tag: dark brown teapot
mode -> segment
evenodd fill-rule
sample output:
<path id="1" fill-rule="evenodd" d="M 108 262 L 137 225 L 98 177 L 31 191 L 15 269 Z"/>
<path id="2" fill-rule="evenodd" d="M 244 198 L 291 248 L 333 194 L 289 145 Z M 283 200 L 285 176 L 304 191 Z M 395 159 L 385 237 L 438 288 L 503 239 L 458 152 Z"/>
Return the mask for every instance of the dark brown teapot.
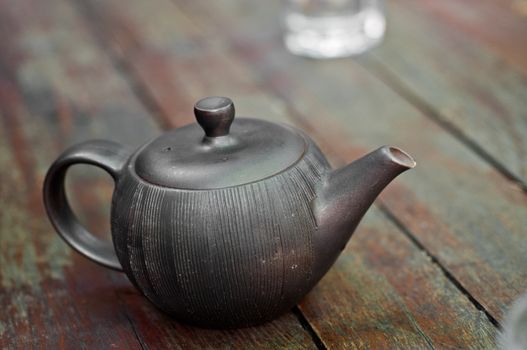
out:
<path id="1" fill-rule="evenodd" d="M 349 165 L 334 171 L 313 141 L 300 130 L 262 120 L 241 118 L 234 120 L 234 106 L 229 98 L 209 97 L 198 101 L 194 108 L 198 123 L 170 131 L 133 152 L 115 142 L 95 140 L 76 145 L 64 152 L 49 169 L 44 183 L 44 201 L 50 219 L 58 233 L 77 251 L 103 266 L 125 272 L 134 285 L 156 306 L 182 321 L 201 326 L 219 328 L 249 326 L 270 320 L 290 309 L 321 279 L 336 259 L 364 214 L 381 190 L 400 173 L 415 166 L 413 159 L 398 148 L 384 146 Z M 115 180 L 111 217 L 113 244 L 97 239 L 78 223 L 66 199 L 64 181 L 68 167 L 77 163 L 91 164 L 105 169 Z"/>

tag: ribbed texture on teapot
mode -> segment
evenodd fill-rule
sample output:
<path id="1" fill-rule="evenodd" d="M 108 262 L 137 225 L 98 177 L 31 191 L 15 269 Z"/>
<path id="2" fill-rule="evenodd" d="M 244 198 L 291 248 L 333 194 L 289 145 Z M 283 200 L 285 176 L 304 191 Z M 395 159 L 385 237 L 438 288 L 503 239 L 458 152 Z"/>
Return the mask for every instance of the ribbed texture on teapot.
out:
<path id="1" fill-rule="evenodd" d="M 182 320 L 203 326 L 228 327 L 256 324 L 270 319 L 292 307 L 316 282 L 312 278 L 315 254 L 312 240 L 316 225 L 310 203 L 315 195 L 315 187 L 330 166 L 313 144 L 310 152 L 294 166 L 280 174 L 261 181 L 242 186 L 206 191 L 170 190 L 137 180 L 132 172 L 122 177 L 115 196 L 112 229 L 118 257 L 129 278 L 154 304 Z"/>

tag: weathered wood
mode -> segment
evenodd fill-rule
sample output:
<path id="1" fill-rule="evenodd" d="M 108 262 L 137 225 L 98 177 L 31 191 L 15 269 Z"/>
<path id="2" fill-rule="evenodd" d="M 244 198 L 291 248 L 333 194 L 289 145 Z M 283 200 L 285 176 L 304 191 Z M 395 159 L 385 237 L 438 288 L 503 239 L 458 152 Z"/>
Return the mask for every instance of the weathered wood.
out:
<path id="1" fill-rule="evenodd" d="M 110 83 L 104 89 L 98 85 L 97 69 L 104 75 L 108 70 L 100 59 L 92 56 L 90 50 L 80 51 L 75 42 L 82 42 L 82 36 L 65 37 L 60 33 L 48 34 L 59 29 L 46 27 L 48 11 L 36 3 L 32 4 L 33 12 L 27 10 L 27 4 L 18 2 L 2 7 L 0 38 L 0 112 L 2 119 L 1 151 L 3 155 L 1 169 L 2 188 L 0 196 L 4 207 L 1 214 L 1 289 L 0 348 L 108 347 L 112 343 L 124 348 L 139 348 L 132 329 L 115 297 L 115 289 L 129 284 L 122 278 L 113 281 L 95 266 L 74 254 L 53 231 L 46 218 L 41 203 L 41 184 L 45 170 L 59 150 L 72 141 L 88 136 L 90 128 L 97 128 L 97 119 L 87 119 L 83 112 L 95 106 L 89 103 L 97 92 L 110 92 Z M 55 8 L 55 16 L 65 22 L 68 17 L 63 8 Z M 126 91 L 126 85 L 113 79 L 115 84 Z M 57 55 L 51 52 L 53 48 L 64 51 Z M 62 22 L 62 31 L 67 31 L 68 23 Z M 76 121 L 77 125 L 72 132 L 70 126 Z M 75 73 L 77 81 L 67 76 Z M 76 113 L 68 113 L 69 108 L 76 109 Z M 92 110 L 95 118 L 102 116 Z M 23 26 L 26 20 L 32 25 Z M 50 36 L 42 40 L 44 33 Z"/>
<path id="2" fill-rule="evenodd" d="M 133 94 L 127 82 L 114 68 L 104 52 L 98 47 L 69 3 L 61 0 L 42 1 L 22 0 L 2 4 L 0 15 L 0 119 L 0 195 L 2 206 L 0 213 L 0 307 L 3 312 L 0 318 L 0 348 L 109 348 L 138 349 L 158 345 L 171 348 L 275 348 L 287 346 L 294 348 L 314 348 L 310 337 L 292 312 L 264 327 L 232 331 L 203 331 L 181 325 L 165 316 L 149 304 L 121 274 L 105 270 L 72 251 L 51 228 L 41 203 L 41 186 L 45 172 L 57 154 L 70 144 L 94 137 L 105 138 L 133 145 L 141 144 L 158 132 L 148 113 Z M 72 197 L 89 217 L 90 228 L 98 231 L 107 224 L 111 184 L 105 174 L 97 171 L 93 176 L 77 172 L 77 177 L 71 179 L 70 188 L 75 192 Z"/>
<path id="3" fill-rule="evenodd" d="M 299 349 L 316 349 L 304 330 L 299 325 L 298 320 L 292 313 L 288 313 L 276 320 L 257 327 L 223 331 L 203 329 L 182 325 L 146 303 L 143 296 L 134 292 L 126 295 L 122 300 L 130 312 L 130 319 L 133 323 L 139 338 L 145 347 L 153 349 L 231 349 L 235 348 L 246 349 L 280 349 L 284 348 Z"/>
<path id="4" fill-rule="evenodd" d="M 128 1 L 125 7 L 120 1 L 98 1 L 77 2 L 90 23 L 95 17 L 100 21 L 94 29 L 104 45 L 108 46 L 117 61 L 127 67 L 159 107 L 169 124 L 178 125 L 193 121 L 190 113 L 181 110 L 181 106 L 205 95 L 219 94 L 232 96 L 240 113 L 272 118 L 292 122 L 287 116 L 295 112 L 290 106 L 302 111 L 302 116 L 296 115 L 301 126 L 309 129 L 309 121 L 318 117 L 330 125 L 327 131 L 318 130 L 327 127 L 315 122 L 309 132 L 319 131 L 315 135 L 327 151 L 336 143 L 339 151 L 351 158 L 363 151 L 360 145 L 344 150 L 344 143 L 354 144 L 346 133 L 338 133 L 339 121 L 325 116 L 336 112 L 323 110 L 317 93 L 309 95 L 315 102 L 309 103 L 304 88 L 291 82 L 295 86 L 282 86 L 303 90 L 302 96 L 297 90 L 287 92 L 300 98 L 298 102 L 277 98 L 275 93 L 284 94 L 282 90 L 276 90 L 266 78 L 278 83 L 285 79 L 299 79 L 283 71 L 292 69 L 292 58 L 270 54 L 269 61 L 262 58 L 267 49 L 282 50 L 265 35 L 252 46 L 241 40 L 238 31 L 248 29 L 253 36 L 257 26 L 268 20 L 268 13 L 258 6 L 254 12 L 265 17 L 256 21 L 254 16 L 246 16 L 244 21 L 235 4 L 223 10 L 215 8 L 211 11 L 220 17 L 211 26 L 202 25 L 211 19 L 211 13 L 191 6 L 182 11 L 169 1 Z M 368 217 L 335 267 L 307 298 L 301 306 L 304 313 L 327 346 L 420 348 L 427 347 L 481 347 L 492 348 L 495 328 L 442 273 L 434 264 L 375 209 Z M 219 35 L 220 22 L 234 22 L 225 14 L 230 11 L 247 26 L 227 26 L 231 36 Z M 356 81 L 374 85 L 380 96 L 387 93 L 359 69 L 355 74 Z M 356 110 L 367 111 L 371 98 Z M 243 47 L 256 56 L 244 56 Z M 171 80 L 175 77 L 185 82 L 179 85 Z M 391 102 L 401 105 L 395 96 L 391 95 Z M 275 71 L 271 61 L 277 65 L 286 64 Z M 227 46 L 236 41 L 241 47 Z M 156 25 L 148 18 L 157 18 Z M 246 23 L 255 21 L 255 28 Z M 318 108 L 309 110 L 316 103 Z"/>
<path id="5" fill-rule="evenodd" d="M 508 65 L 515 66 L 527 74 L 527 48 L 525 34 L 527 30 L 527 6 L 525 1 L 521 0 L 494 1 L 490 0 L 475 0 L 461 1 L 453 0 L 435 1 L 431 0 L 415 1 L 406 1 L 406 6 L 415 7 L 419 12 L 426 13 L 426 17 L 431 19 L 443 26 L 454 28 L 457 35 L 463 35 L 470 41 L 474 41 L 493 50 L 495 54 L 501 57 Z"/>
<path id="6" fill-rule="evenodd" d="M 359 230 L 351 240 L 343 254 L 332 269 L 306 298 L 300 306 L 307 319 L 311 322 L 324 343 L 330 348 L 412 349 L 417 348 L 457 349 L 466 348 L 480 349 L 493 348 L 496 331 L 482 311 L 475 311 L 474 307 L 430 260 L 423 252 L 419 250 L 376 210 L 372 210 L 366 217 Z"/>
<path id="7" fill-rule="evenodd" d="M 281 97 L 297 111 L 298 121 L 312 130 L 346 161 L 350 161 L 366 149 L 371 149 L 382 143 L 399 145 L 414 155 L 418 163 L 416 171 L 406 174 L 383 195 L 383 203 L 415 236 L 495 318 L 500 319 L 505 309 L 527 286 L 524 227 L 527 223 L 527 198 L 520 188 L 506 180 L 489 165 L 454 138 L 351 60 L 325 61 L 308 60 L 292 56 L 283 49 L 276 15 L 280 4 L 269 2 L 254 9 L 255 17 L 243 16 L 242 11 L 236 4 L 224 1 L 221 7 L 202 7 L 192 2 L 186 9 L 192 18 L 204 18 L 201 22 L 210 24 L 211 32 L 220 28 L 228 32 L 229 40 L 234 44 L 227 48 L 246 60 L 259 84 Z"/>
<path id="8" fill-rule="evenodd" d="M 507 4 L 483 0 L 476 5 L 474 1 L 457 1 L 455 6 L 451 1 L 402 1 L 395 3 L 388 2 L 388 6 L 389 24 L 388 35 L 383 45 L 360 60 L 364 65 L 402 95 L 426 110 L 432 108 L 438 119 L 447 123 L 477 148 L 501 167 L 507 175 L 520 181 L 527 188 L 527 74 L 507 63 L 507 59 L 482 44 L 477 38 L 478 34 L 489 36 L 502 30 L 508 32 L 508 41 L 516 42 L 513 60 L 527 62 L 527 49 L 525 37 L 526 21 L 512 21 L 503 9 Z M 459 28 L 464 25 L 471 26 L 468 34 Z M 506 42 L 495 37 L 492 42 Z M 450 7 L 449 13 L 444 13 Z"/>
<path id="9" fill-rule="evenodd" d="M 45 168 L 38 166 L 37 155 L 46 152 L 49 159 L 56 145 L 53 139 L 40 136 L 30 123 L 29 111 L 23 104 L 17 87 L 1 79 L 0 106 L 3 125 L 0 144 L 2 185 L 0 191 L 3 207 L 0 220 L 1 268 L 0 303 L 3 313 L 0 319 L 0 348 L 12 348 L 107 347 L 111 344 L 116 344 L 123 348 L 139 348 L 133 332 L 116 298 L 115 290 L 122 286 L 130 288 L 128 283 L 122 278 L 112 281 L 106 274 L 76 255 L 70 255 L 70 250 L 50 228 L 40 202 L 40 185 Z M 36 137 L 34 145 L 29 140 L 29 133 Z M 38 151 L 33 148 L 38 145 L 47 147 Z"/>

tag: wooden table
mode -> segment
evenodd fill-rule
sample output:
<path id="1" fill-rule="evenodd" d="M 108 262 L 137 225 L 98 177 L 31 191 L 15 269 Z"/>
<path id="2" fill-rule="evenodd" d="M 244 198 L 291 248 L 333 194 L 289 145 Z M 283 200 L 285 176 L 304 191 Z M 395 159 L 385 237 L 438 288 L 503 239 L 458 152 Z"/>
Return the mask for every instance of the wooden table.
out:
<path id="1" fill-rule="evenodd" d="M 508 305 L 527 289 L 527 4 L 526 0 L 408 0 L 388 1 L 389 30 L 382 46 L 357 59 L 318 61 L 291 56 L 282 47 L 280 21 L 281 1 L 71 0 L 5 0 L 0 3 L 0 299 L 0 348 L 138 349 L 175 348 L 398 348 L 473 349 L 493 348 Z M 336 264 L 300 305 L 281 318 L 260 327 L 228 331 L 203 330 L 185 326 L 160 313 L 133 288 L 124 275 L 101 268 L 71 250 L 52 229 L 42 208 L 41 187 L 47 167 L 65 147 L 90 138 L 105 138 L 137 146 L 165 129 L 193 122 L 192 105 L 199 97 L 218 94 L 233 98 L 239 113 L 291 123 L 313 136 L 337 167 L 382 144 L 394 144 L 412 153 L 418 162 L 417 168 L 394 181 L 369 212 Z M 108 232 L 112 182 L 106 174 L 80 165 L 70 173 L 69 194 L 83 222 L 96 232 Z"/>

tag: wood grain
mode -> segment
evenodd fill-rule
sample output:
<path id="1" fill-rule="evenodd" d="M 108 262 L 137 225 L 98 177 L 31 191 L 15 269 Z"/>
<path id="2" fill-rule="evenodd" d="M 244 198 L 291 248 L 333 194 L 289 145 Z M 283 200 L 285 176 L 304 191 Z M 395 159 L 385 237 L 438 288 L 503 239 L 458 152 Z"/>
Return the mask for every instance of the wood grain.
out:
<path id="1" fill-rule="evenodd" d="M 0 318 L 0 348 L 93 348 L 102 349 L 111 348 L 136 349 L 159 346 L 174 348 L 274 348 L 288 346 L 292 348 L 314 348 L 310 337 L 292 313 L 262 327 L 228 332 L 204 331 L 181 325 L 162 314 L 134 289 L 123 275 L 105 270 L 73 252 L 53 230 L 44 213 L 41 202 L 41 186 L 45 172 L 57 154 L 70 144 L 94 137 L 105 138 L 133 145 L 141 144 L 158 132 L 149 114 L 134 95 L 127 82 L 116 70 L 103 51 L 98 47 L 69 3 L 59 0 L 45 1 L 22 0 L 3 4 L 0 13 L 0 108 L 0 195 L 2 206 L 0 213 L 0 305 L 3 312 Z M 107 179 L 99 173 L 89 175 L 84 171 L 69 183 L 74 191 L 72 199 L 79 198 L 78 207 L 95 216 L 90 218 L 90 228 L 98 231 L 107 223 L 111 188 Z M 85 186 L 107 184 L 101 189 L 94 187 L 89 191 Z"/>
<path id="2" fill-rule="evenodd" d="M 335 265 L 299 306 L 328 348 L 415 349 L 413 348 L 459 349 L 463 348 L 482 349 L 493 349 L 496 329 L 491 325 L 483 312 L 473 310 L 473 306 L 430 260 L 429 256 L 420 251 L 392 224 L 377 210 L 370 210 L 360 227 Z"/>
<path id="3" fill-rule="evenodd" d="M 525 271 L 522 267 L 526 265 L 524 228 L 527 223 L 527 199 L 521 189 L 505 179 L 493 168 L 417 110 L 351 60 L 329 61 L 314 61 L 291 56 L 282 48 L 279 27 L 271 21 L 278 10 L 269 4 L 254 10 L 260 16 L 245 19 L 234 4 L 230 8 L 225 1 L 222 7 L 207 9 L 197 6 L 187 6 L 188 16 L 208 18 L 212 31 L 220 26 L 228 30 L 231 42 L 230 51 L 236 51 L 254 71 L 253 76 L 258 82 L 293 106 L 299 123 L 310 129 L 346 161 L 354 159 L 357 155 L 382 143 L 395 144 L 409 151 L 417 160 L 418 168 L 400 179 L 397 186 L 391 186 L 383 197 L 383 203 L 413 234 L 495 318 L 500 319 L 507 306 L 527 287 Z M 242 19 L 236 22 L 226 20 L 230 16 Z"/>
<path id="4" fill-rule="evenodd" d="M 474 1 L 406 1 L 398 2 L 396 6 L 388 6 L 389 28 L 385 43 L 360 60 L 363 65 L 403 96 L 459 135 L 478 152 L 502 169 L 504 174 L 522 183 L 523 187 L 527 187 L 527 75 L 508 60 L 527 62 L 527 53 L 525 36 L 527 25 L 525 20 L 516 19 L 507 11 L 505 2 L 500 3 L 482 0 L 476 6 Z M 499 42 L 515 51 L 500 51 L 501 55 L 480 41 L 481 36 L 495 43 Z"/>
<path id="5" fill-rule="evenodd" d="M 77 41 L 82 42 L 82 37 L 64 37 L 63 33 L 68 30 L 68 23 L 61 22 L 61 28 L 48 26 L 48 12 L 37 3 L 15 2 L 10 7 L 2 6 L 0 50 L 0 113 L 2 120 L 1 152 L 3 156 L 1 169 L 3 209 L 1 223 L 1 298 L 3 314 L 0 318 L 0 348 L 36 348 L 93 347 L 102 348 L 115 344 L 123 348 L 139 348 L 132 329 L 116 299 L 115 289 L 128 284 L 123 278 L 111 279 L 104 271 L 73 254 L 53 231 L 46 218 L 41 203 L 41 187 L 44 172 L 60 149 L 69 143 L 87 135 L 100 124 L 96 119 L 87 119 L 84 113 L 95 105 L 89 103 L 94 94 L 111 92 L 112 84 L 108 84 L 104 90 L 99 86 L 97 70 L 106 73 L 100 58 L 90 57 L 90 50 L 78 51 L 78 46 L 72 45 Z M 54 8 L 55 15 L 63 21 L 68 17 L 63 8 Z M 109 82 L 126 90 L 126 86 L 115 80 Z M 47 39 L 41 39 L 54 30 L 56 34 Z M 92 96 L 87 96 L 90 84 L 98 89 L 91 89 Z M 76 137 L 69 126 L 75 124 Z M 53 50 L 62 51 L 60 55 L 52 54 Z M 100 118 L 100 114 L 93 111 L 93 115 Z M 21 25 L 28 20 L 31 25 Z M 76 75 L 76 80 L 71 78 L 70 74 Z"/>
<path id="6" fill-rule="evenodd" d="M 350 159 L 362 153 L 373 143 L 394 139 L 389 130 L 379 128 L 373 117 L 363 121 L 373 124 L 369 142 L 364 141 L 368 134 L 354 142 L 355 135 L 335 117 L 339 110 L 334 106 L 351 89 L 347 85 L 331 103 L 327 100 L 335 91 L 320 92 L 307 89 L 326 89 L 313 81 L 318 79 L 331 80 L 319 74 L 307 80 L 315 67 L 314 62 L 297 59 L 286 55 L 277 43 L 277 31 L 268 31 L 273 22 L 263 25 L 277 8 L 267 4 L 252 9 L 262 17 L 256 21 L 249 7 L 238 7 L 233 3 L 208 10 L 192 5 L 182 9 L 167 1 L 128 1 L 126 8 L 118 1 L 99 2 L 94 0 L 79 5 L 89 22 L 96 18 L 101 22 L 94 30 L 116 60 L 126 67 L 171 125 L 179 125 L 192 121 L 190 113 L 181 110 L 181 106 L 205 95 L 220 94 L 232 97 L 240 113 L 294 122 L 315 136 L 325 150 L 336 150 Z M 446 347 L 475 347 L 492 348 L 495 328 L 451 283 L 435 265 L 375 209 L 361 227 L 349 247 L 331 272 L 302 304 L 302 310 L 326 345 L 365 348 L 372 344 L 392 348 L 399 341 L 401 348 Z M 371 105 L 377 106 L 377 112 L 395 116 L 385 111 L 392 107 L 377 103 L 373 97 L 390 97 L 390 103 L 414 115 L 410 121 L 433 126 L 433 130 L 452 143 L 448 136 L 387 90 L 359 67 L 340 64 L 338 72 L 355 75 L 347 78 L 370 87 L 365 93 L 350 92 L 354 99 L 347 104 L 346 113 L 371 113 Z M 369 128 L 360 124 L 362 133 Z M 157 24 L 152 23 L 148 18 L 156 18 Z M 177 77 L 183 84 L 173 81 Z"/>

